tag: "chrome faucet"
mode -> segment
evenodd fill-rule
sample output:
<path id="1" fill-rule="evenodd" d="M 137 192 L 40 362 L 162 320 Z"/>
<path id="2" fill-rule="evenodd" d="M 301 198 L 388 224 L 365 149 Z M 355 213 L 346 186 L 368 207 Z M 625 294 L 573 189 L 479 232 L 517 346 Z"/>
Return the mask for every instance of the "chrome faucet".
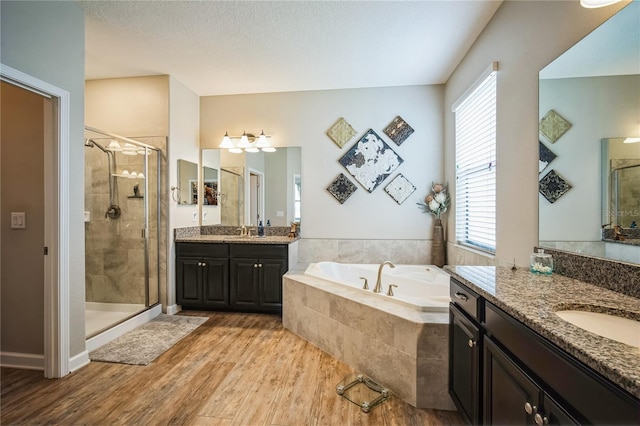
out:
<path id="1" fill-rule="evenodd" d="M 388 261 L 384 261 L 384 262 L 380 264 L 378 271 L 377 279 L 376 284 L 373 290 L 374 293 L 380 293 L 382 290 L 382 285 L 381 278 L 383 267 L 388 264 L 391 268 L 395 268 L 395 266 L 392 262 Z"/>

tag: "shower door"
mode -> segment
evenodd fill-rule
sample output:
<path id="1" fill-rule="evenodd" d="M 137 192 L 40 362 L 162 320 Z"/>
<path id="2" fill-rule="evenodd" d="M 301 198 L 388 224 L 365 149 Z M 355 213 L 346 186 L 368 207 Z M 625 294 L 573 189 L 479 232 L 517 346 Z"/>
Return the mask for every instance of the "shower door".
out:
<path id="1" fill-rule="evenodd" d="M 93 335 L 142 311 L 159 302 L 159 172 L 160 167 L 158 150 L 115 141 L 124 147 L 109 149 L 115 142 L 111 139 L 91 137 L 85 144 L 85 211 L 86 336 Z"/>

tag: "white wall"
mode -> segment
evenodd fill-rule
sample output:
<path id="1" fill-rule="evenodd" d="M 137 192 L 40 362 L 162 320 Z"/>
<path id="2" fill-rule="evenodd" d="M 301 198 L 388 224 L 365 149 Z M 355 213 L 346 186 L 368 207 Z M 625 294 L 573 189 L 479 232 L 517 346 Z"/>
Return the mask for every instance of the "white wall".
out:
<path id="1" fill-rule="evenodd" d="M 175 78 L 169 77 L 169 111 L 168 115 L 169 131 L 169 137 L 167 157 L 167 162 L 169 169 L 169 187 L 176 186 L 178 181 L 177 166 L 177 159 L 183 159 L 200 165 L 199 136 L 199 97 Z M 170 197 L 169 206 L 169 226 L 167 239 L 169 250 L 167 261 L 167 289 L 165 310 L 170 313 L 174 312 L 176 308 L 175 283 L 175 249 L 173 233 L 174 228 L 189 226 L 195 226 L 199 224 L 199 215 L 198 206 L 180 206 Z"/>
<path id="2" fill-rule="evenodd" d="M 71 2 L 47 2 L 1 1 L 0 6 L 0 27 L 1 31 L 0 62 L 70 92 L 70 145 L 68 161 L 69 167 L 69 213 L 69 277 L 70 353 L 72 357 L 85 351 L 84 321 L 84 224 L 83 220 L 84 196 L 83 106 L 84 90 L 84 14 L 78 6 Z M 21 315 L 28 316 L 33 314 L 26 310 Z M 16 318 L 16 326 L 21 323 Z M 36 304 L 32 309 L 38 309 Z"/>
<path id="3" fill-rule="evenodd" d="M 577 2 L 505 1 L 446 83 L 444 104 L 445 176 L 450 183 L 455 181 L 454 121 L 451 106 L 493 61 L 499 61 L 497 87 L 497 260 L 506 263 L 515 261 L 520 265 L 528 265 L 530 253 L 538 241 L 538 73 L 541 69 L 622 7 L 624 3 L 599 9 L 584 9 Z M 448 216 L 447 232 L 449 263 L 494 263 L 494 259 L 475 254 L 455 245 L 455 215 L 453 211 Z"/>
<path id="4" fill-rule="evenodd" d="M 367 239 L 431 239 L 433 218 L 421 212 L 415 203 L 425 197 L 433 181 L 443 180 L 442 156 L 443 86 L 406 86 L 399 87 L 280 93 L 230 96 L 201 97 L 201 148 L 217 148 L 226 131 L 236 136 L 244 131 L 258 133 L 262 130 L 271 135 L 274 146 L 301 146 L 302 189 L 301 216 L 303 238 Z M 383 138 L 404 160 L 403 164 L 373 192 L 369 193 L 354 180 L 359 189 L 342 205 L 325 189 L 341 173 L 349 174 L 337 160 L 370 128 Z M 417 191 L 403 204 L 399 206 L 383 189 L 400 172 L 417 187 Z M 399 147 L 384 135 L 383 130 L 399 114 L 414 128 L 415 132 Z M 358 133 L 341 150 L 325 133 L 340 117 L 344 117 Z"/>
<path id="5" fill-rule="evenodd" d="M 572 127 L 553 144 L 543 141 L 557 156 L 542 173 L 541 178 L 553 169 L 571 184 L 572 188 L 552 205 L 543 196 L 539 195 L 540 240 L 555 241 L 600 241 L 602 224 L 601 147 L 602 139 L 636 135 L 640 113 L 640 75 L 624 76 L 540 80 L 540 119 L 552 108 L 571 123 Z M 640 150 L 640 146 L 628 144 L 630 148 Z"/>

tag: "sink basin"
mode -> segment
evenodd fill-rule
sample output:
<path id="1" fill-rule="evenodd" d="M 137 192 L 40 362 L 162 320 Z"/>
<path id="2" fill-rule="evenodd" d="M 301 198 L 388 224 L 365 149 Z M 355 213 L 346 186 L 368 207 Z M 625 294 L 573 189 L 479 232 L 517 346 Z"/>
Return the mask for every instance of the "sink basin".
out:
<path id="1" fill-rule="evenodd" d="M 578 327 L 603 337 L 640 348 L 640 321 L 625 318 L 618 316 L 602 313 L 586 311 L 570 310 L 562 310 L 554 312 L 562 319 Z"/>

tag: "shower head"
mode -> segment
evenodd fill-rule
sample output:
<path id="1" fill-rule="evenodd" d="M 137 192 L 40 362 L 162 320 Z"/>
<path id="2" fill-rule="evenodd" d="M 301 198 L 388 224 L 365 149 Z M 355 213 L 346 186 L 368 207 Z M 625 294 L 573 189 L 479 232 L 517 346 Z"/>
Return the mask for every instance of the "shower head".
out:
<path id="1" fill-rule="evenodd" d="M 98 143 L 96 142 L 92 139 L 85 139 L 85 144 L 84 142 L 85 147 L 89 147 L 94 148 L 92 147 L 97 147 L 102 151 L 106 153 L 108 153 L 108 151 L 102 146 Z"/>

